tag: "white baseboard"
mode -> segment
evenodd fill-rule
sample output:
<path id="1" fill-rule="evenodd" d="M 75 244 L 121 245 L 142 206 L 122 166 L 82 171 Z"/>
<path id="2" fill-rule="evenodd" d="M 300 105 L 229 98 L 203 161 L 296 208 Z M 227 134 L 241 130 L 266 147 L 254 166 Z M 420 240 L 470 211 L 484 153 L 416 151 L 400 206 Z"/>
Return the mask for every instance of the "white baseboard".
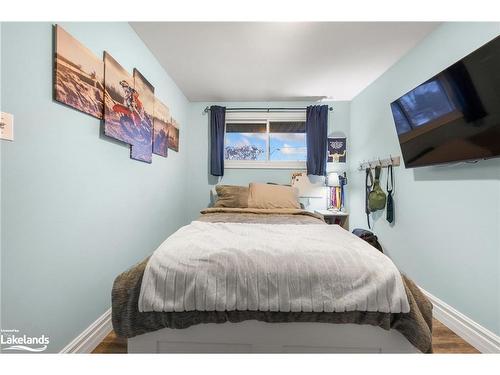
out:
<path id="1" fill-rule="evenodd" d="M 433 313 L 434 317 L 482 353 L 500 353 L 500 337 L 482 326 L 425 290 L 420 288 L 433 304 Z"/>
<path id="2" fill-rule="evenodd" d="M 500 337 L 482 326 L 425 290 L 420 288 L 433 304 L 433 313 L 434 317 L 470 344 L 483 353 L 500 353 Z M 60 353 L 91 353 L 108 334 L 112 331 L 111 314 L 111 308 L 100 317 L 64 348 Z"/>
<path id="3" fill-rule="evenodd" d="M 109 309 L 64 348 L 59 353 L 91 353 L 108 334 L 112 331 L 111 314 L 111 309 Z"/>

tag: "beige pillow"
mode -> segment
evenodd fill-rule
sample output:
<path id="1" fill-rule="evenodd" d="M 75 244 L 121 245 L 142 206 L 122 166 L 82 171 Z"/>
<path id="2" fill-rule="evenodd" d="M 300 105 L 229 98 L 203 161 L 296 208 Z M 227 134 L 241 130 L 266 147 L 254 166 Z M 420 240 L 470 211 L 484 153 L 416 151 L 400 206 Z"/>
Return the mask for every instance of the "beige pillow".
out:
<path id="1" fill-rule="evenodd" d="M 300 205 L 298 201 L 298 191 L 296 188 L 287 186 L 257 183 L 250 183 L 249 187 L 248 204 L 248 208 L 274 209 L 279 208 L 289 208 L 300 209 Z"/>
<path id="2" fill-rule="evenodd" d="M 235 208 L 248 208 L 248 194 L 249 188 L 244 186 L 218 185 L 215 187 L 217 194 L 217 200 L 214 205 L 214 207 Z"/>

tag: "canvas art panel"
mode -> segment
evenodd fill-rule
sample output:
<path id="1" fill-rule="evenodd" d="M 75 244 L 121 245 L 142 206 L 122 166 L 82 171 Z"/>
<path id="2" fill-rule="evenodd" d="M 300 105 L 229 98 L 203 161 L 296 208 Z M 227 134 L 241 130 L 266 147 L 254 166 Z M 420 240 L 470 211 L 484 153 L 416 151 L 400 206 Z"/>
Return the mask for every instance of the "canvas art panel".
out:
<path id="1" fill-rule="evenodd" d="M 131 145 L 131 157 L 142 161 L 151 162 L 152 125 L 148 121 L 139 92 L 135 90 L 135 79 L 108 53 L 104 52 L 105 82 L 104 131 L 105 135 L 129 144 Z M 148 96 L 148 90 L 152 91 L 152 87 L 145 79 L 144 81 L 137 75 L 140 88 L 148 103 L 148 107 L 151 100 Z"/>
<path id="2" fill-rule="evenodd" d="M 140 72 L 140 71 L 134 68 L 134 101 L 133 106 L 140 119 L 139 126 L 139 132 L 135 138 L 135 142 L 131 147 L 131 158 L 150 163 L 152 162 L 153 119 L 155 99 L 154 92 L 154 88 Z"/>
<path id="3" fill-rule="evenodd" d="M 133 79 L 127 71 L 108 53 L 104 51 L 105 83 L 104 127 L 105 135 L 130 144 L 133 137 L 133 132 L 125 118 L 125 112 L 129 111 L 126 96 L 126 88 L 133 87 Z"/>
<path id="4" fill-rule="evenodd" d="M 328 138 L 328 162 L 337 162 L 346 163 L 346 138 Z"/>
<path id="5" fill-rule="evenodd" d="M 153 128 L 154 126 L 153 139 L 153 153 L 167 158 L 168 152 L 168 142 L 169 126 L 171 122 L 171 117 L 169 108 L 158 99 L 155 97 L 154 113 Z"/>
<path id="6" fill-rule="evenodd" d="M 14 118 L 13 114 L 8 113 L 4 112 L 0 112 L 0 139 L 5 140 L 13 141 L 14 139 Z"/>
<path id="7" fill-rule="evenodd" d="M 175 119 L 172 119 L 171 123 L 169 124 L 168 137 L 168 147 L 174 151 L 178 152 L 179 150 L 179 125 Z"/>
<path id="8" fill-rule="evenodd" d="M 102 120 L 103 117 L 104 72 L 103 61 L 95 56 L 93 53 L 68 33 L 61 26 L 55 25 L 55 57 L 54 96 L 55 100 Z"/>

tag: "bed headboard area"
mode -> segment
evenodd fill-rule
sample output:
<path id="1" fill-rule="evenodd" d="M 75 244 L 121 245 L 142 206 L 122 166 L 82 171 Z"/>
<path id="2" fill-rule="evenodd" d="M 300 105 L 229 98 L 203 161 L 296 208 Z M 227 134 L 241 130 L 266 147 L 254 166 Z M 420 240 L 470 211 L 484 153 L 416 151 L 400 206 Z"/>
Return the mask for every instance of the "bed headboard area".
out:
<path id="1" fill-rule="evenodd" d="M 291 180 L 293 186 L 297 188 L 299 192 L 299 199 L 306 209 L 312 210 L 317 209 L 326 209 L 328 191 L 325 185 L 325 177 L 319 176 L 307 175 L 306 172 L 293 173 Z"/>
<path id="2" fill-rule="evenodd" d="M 324 198 L 325 196 L 326 190 L 324 177 L 320 176 L 309 176 L 304 172 L 297 172 L 292 175 L 292 186 L 297 188 L 299 192 L 299 197 L 304 198 Z"/>
<path id="3" fill-rule="evenodd" d="M 306 209 L 325 209 L 327 203 L 328 189 L 325 185 L 325 177 L 319 176 L 309 176 L 304 172 L 293 172 L 290 176 L 289 184 L 298 189 L 299 202 L 302 203 Z M 217 199 L 216 185 L 211 187 L 210 194 L 210 207 L 214 204 Z M 247 186 L 240 183 L 234 185 L 241 186 Z M 275 184 L 275 182 L 267 181 L 270 184 Z M 232 183 L 227 183 L 227 185 L 233 185 Z M 282 182 L 286 184 L 284 180 Z M 224 183 L 220 184 L 224 186 Z"/>

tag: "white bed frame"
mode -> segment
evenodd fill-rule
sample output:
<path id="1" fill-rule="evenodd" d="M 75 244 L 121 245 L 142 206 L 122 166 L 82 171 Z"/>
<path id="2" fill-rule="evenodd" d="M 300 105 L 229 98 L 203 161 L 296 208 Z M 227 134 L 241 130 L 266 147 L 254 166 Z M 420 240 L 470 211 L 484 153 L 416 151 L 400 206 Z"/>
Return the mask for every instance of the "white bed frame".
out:
<path id="1" fill-rule="evenodd" d="M 396 330 L 386 331 L 381 328 L 367 325 L 318 323 L 269 323 L 250 320 L 239 323 L 226 323 L 220 324 L 212 323 L 195 325 L 185 329 L 174 329 L 166 328 L 134 337 L 128 340 L 128 353 L 134 353 L 418 353 L 419 351 L 413 346 Z"/>

